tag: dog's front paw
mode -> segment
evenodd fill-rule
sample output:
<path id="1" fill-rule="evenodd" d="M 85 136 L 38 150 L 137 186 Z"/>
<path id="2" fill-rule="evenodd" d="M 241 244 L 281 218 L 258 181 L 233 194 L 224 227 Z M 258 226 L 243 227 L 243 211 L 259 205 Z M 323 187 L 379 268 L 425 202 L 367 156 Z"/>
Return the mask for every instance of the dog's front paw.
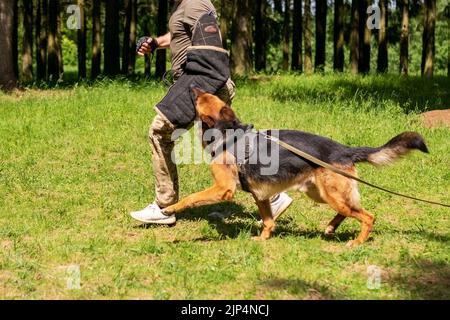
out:
<path id="1" fill-rule="evenodd" d="M 172 205 L 168 207 L 167 207 L 163 209 L 162 208 L 162 213 L 166 215 L 171 215 L 176 213 L 177 211 L 176 205 Z"/>
<path id="2" fill-rule="evenodd" d="M 254 241 L 259 241 L 257 242 L 264 241 L 267 239 L 261 236 L 254 236 L 250 238 Z"/>
<path id="3" fill-rule="evenodd" d="M 268 240 L 271 236 L 272 232 L 269 230 L 263 229 L 260 236 L 256 236 L 252 237 L 253 240 L 258 241 L 263 241 Z"/>

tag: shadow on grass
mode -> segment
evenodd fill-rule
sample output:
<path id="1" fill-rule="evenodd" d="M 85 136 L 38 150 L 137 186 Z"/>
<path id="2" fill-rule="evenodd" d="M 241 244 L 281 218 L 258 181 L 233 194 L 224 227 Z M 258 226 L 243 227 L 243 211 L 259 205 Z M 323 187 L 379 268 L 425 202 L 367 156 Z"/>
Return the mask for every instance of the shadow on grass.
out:
<path id="1" fill-rule="evenodd" d="M 442 76 L 437 76 L 432 79 L 424 79 L 418 76 L 403 77 L 393 76 L 379 76 L 373 77 L 369 77 L 344 77 L 324 78 L 323 85 L 309 85 L 307 81 L 302 81 L 292 84 L 281 84 L 273 89 L 271 94 L 273 99 L 282 101 L 291 100 L 316 100 L 329 102 L 330 101 L 348 101 L 365 102 L 370 101 L 374 108 L 382 107 L 382 101 L 390 101 L 398 104 L 406 114 L 412 111 L 424 112 L 430 110 L 437 110 L 450 108 L 450 81 L 448 77 Z"/>
<path id="2" fill-rule="evenodd" d="M 259 235 L 262 228 L 258 222 L 260 219 L 258 212 L 246 212 L 242 206 L 233 202 L 204 206 L 186 210 L 186 211 L 177 215 L 177 220 L 183 220 L 198 221 L 199 219 L 206 220 L 212 225 L 219 235 L 220 239 L 228 238 L 234 239 L 241 237 L 243 233 L 253 236 Z M 292 218 L 287 217 L 277 220 L 276 228 L 274 236 L 279 238 L 290 237 L 309 239 L 320 238 L 327 241 L 336 242 L 345 244 L 346 242 L 355 238 L 360 230 L 336 232 L 333 236 L 326 236 L 323 230 L 318 229 L 314 230 L 308 229 L 301 229 L 293 222 Z M 218 212 L 223 213 L 228 217 L 225 219 L 215 219 L 208 215 L 213 212 Z M 201 242 L 208 241 L 217 241 L 214 237 L 203 236 L 189 241 L 197 241 Z M 146 228 L 159 227 L 155 224 L 144 224 L 137 227 L 140 228 Z"/>
<path id="3" fill-rule="evenodd" d="M 294 223 L 292 218 L 287 217 L 277 220 L 275 235 L 281 238 L 291 236 L 309 239 L 319 238 L 326 241 L 335 242 L 342 242 L 345 244 L 347 241 L 352 240 L 358 235 L 359 231 L 358 229 L 351 231 L 340 231 L 340 229 L 337 229 L 336 233 L 332 235 L 325 235 L 324 230 L 320 229 L 301 229 Z"/>
<path id="4" fill-rule="evenodd" d="M 424 239 L 424 240 L 437 242 L 450 243 L 450 235 L 448 234 L 440 234 L 433 232 L 431 232 L 424 230 L 419 231 L 415 230 L 410 230 L 406 231 L 400 231 L 397 233 L 402 234 L 409 236 L 412 236 Z"/>
<path id="5" fill-rule="evenodd" d="M 326 287 L 313 282 L 312 283 L 301 279 L 292 279 L 274 278 L 270 278 L 261 280 L 261 285 L 265 286 L 270 291 L 281 291 L 279 290 L 287 291 L 289 294 L 297 296 L 300 295 L 306 300 L 321 300 L 340 299 L 336 296 Z"/>
<path id="6" fill-rule="evenodd" d="M 434 299 L 439 300 L 443 299 L 447 300 L 450 295 L 450 264 L 445 261 L 434 261 L 427 259 L 407 259 L 404 264 L 408 265 L 399 272 L 388 276 L 387 282 L 396 287 L 404 291 L 408 291 L 413 299 Z"/>
<path id="7" fill-rule="evenodd" d="M 374 229 L 371 234 L 375 237 L 383 237 L 383 235 L 394 235 L 400 237 L 409 237 L 418 238 L 413 241 L 424 241 L 431 242 L 429 241 L 437 242 L 441 242 L 445 244 L 450 243 L 450 234 L 442 234 L 430 231 L 423 230 L 417 231 L 419 230 L 400 230 L 394 229 L 384 230 L 380 230 Z"/>

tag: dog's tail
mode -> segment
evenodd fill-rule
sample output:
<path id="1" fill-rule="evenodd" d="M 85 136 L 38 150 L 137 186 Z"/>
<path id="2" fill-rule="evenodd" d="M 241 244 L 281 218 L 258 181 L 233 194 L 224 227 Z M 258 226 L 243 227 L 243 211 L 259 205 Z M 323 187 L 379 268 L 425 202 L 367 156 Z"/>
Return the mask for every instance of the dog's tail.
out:
<path id="1" fill-rule="evenodd" d="M 415 132 L 404 132 L 394 137 L 384 145 L 378 148 L 363 147 L 351 148 L 351 157 L 354 162 L 361 162 L 366 161 L 375 165 L 388 165 L 400 157 L 407 154 L 412 150 L 416 149 L 426 153 L 428 153 L 428 149 L 422 136 Z"/>

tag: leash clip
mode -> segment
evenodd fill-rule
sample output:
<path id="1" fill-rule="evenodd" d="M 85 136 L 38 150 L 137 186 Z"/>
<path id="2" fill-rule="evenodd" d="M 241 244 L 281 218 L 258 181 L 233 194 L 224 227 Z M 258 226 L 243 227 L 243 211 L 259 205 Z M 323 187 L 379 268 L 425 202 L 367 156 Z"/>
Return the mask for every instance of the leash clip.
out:
<path id="1" fill-rule="evenodd" d="M 268 135 L 265 133 L 259 131 L 255 132 L 258 133 L 262 135 L 265 139 L 270 140 L 277 143 L 279 140 L 279 139 L 270 135 Z"/>

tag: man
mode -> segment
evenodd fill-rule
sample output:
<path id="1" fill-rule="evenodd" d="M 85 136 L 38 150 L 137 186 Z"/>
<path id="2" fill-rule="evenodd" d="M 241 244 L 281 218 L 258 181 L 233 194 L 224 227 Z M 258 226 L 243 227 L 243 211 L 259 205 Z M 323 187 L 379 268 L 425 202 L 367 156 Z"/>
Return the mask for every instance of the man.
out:
<path id="1" fill-rule="evenodd" d="M 195 99 L 192 95 L 191 86 L 195 85 L 209 92 L 213 92 L 230 105 L 235 93 L 234 84 L 230 79 L 228 54 L 222 47 L 222 41 L 215 15 L 215 9 L 210 0 L 177 0 L 169 22 L 170 32 L 155 39 L 149 37 L 138 49 L 138 54 L 142 56 L 159 48 L 166 48 L 170 47 L 172 67 L 175 83 L 161 102 L 157 104 L 155 109 L 157 113 L 150 127 L 149 136 L 152 153 L 152 161 L 155 180 L 156 200 L 141 211 L 130 212 L 133 218 L 144 223 L 167 224 L 173 224 L 176 220 L 175 216 L 164 215 L 161 210 L 177 202 L 179 193 L 177 169 L 170 156 L 175 144 L 170 137 L 176 128 L 187 128 L 191 126 L 195 117 Z M 273 217 L 277 218 L 293 201 L 287 194 L 283 193 L 271 200 Z"/>

